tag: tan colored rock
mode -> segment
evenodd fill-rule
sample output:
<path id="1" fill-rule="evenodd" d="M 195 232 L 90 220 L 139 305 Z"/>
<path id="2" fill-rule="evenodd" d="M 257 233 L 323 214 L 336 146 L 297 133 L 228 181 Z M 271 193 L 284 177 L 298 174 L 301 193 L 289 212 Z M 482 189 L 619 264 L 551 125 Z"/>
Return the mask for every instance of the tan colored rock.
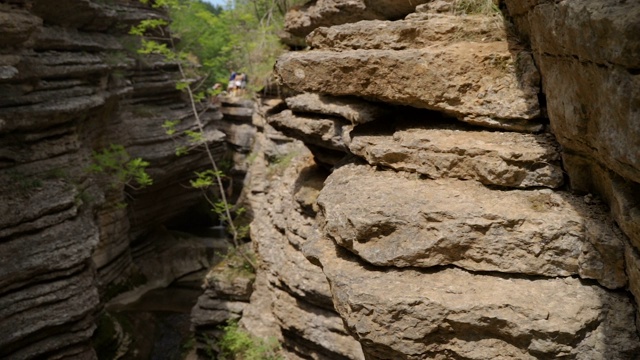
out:
<path id="1" fill-rule="evenodd" d="M 578 359 L 632 359 L 640 350 L 640 341 L 635 330 L 633 306 L 625 295 L 604 290 L 598 286 L 584 284 L 575 278 L 534 280 L 474 274 L 455 268 L 430 271 L 373 268 L 358 262 L 355 257 L 326 239 L 318 239 L 304 246 L 306 255 L 321 265 L 330 282 L 337 310 L 343 318 L 349 330 L 361 343 L 367 359 L 527 359 L 566 357 Z"/>
<path id="2" fill-rule="evenodd" d="M 550 134 L 535 135 L 510 132 L 492 132 L 466 128 L 453 124 L 441 124 L 427 125 L 396 121 L 392 127 L 369 126 L 358 127 L 348 135 L 352 138 L 348 144 L 351 152 L 365 159 L 369 164 L 386 166 L 398 170 L 416 172 L 433 179 L 446 178 L 473 179 L 487 185 L 522 188 L 543 186 L 553 188 L 559 187 L 563 182 L 563 172 L 559 162 L 560 158 L 558 146 Z"/>
<path id="3" fill-rule="evenodd" d="M 560 144 L 567 150 L 589 157 L 635 183 L 640 183 L 640 100 L 640 77 L 620 67 L 604 68 L 597 64 L 580 62 L 545 56 L 541 56 L 541 69 L 545 75 L 543 81 L 548 101 L 548 109 L 552 129 Z"/>
<path id="4" fill-rule="evenodd" d="M 301 302 L 286 292 L 276 290 L 276 300 L 273 304 L 273 312 L 278 321 L 283 332 L 287 334 L 284 346 L 305 357 L 311 357 L 315 359 L 365 359 L 360 344 L 346 332 L 341 317 L 333 311 L 323 309 Z M 319 347 L 323 351 L 317 351 Z"/>
<path id="5" fill-rule="evenodd" d="M 509 12 L 516 20 L 516 25 L 530 38 L 532 49 L 537 52 L 554 56 L 575 55 L 581 62 L 591 62 L 600 64 L 609 63 L 629 69 L 640 69 L 640 40 L 637 35 L 640 30 L 640 7 L 634 1 L 612 2 L 605 0 L 588 0 L 577 2 L 548 3 L 538 0 L 519 1 L 507 0 L 506 4 Z"/>
<path id="6" fill-rule="evenodd" d="M 359 124 L 383 119 L 391 114 L 391 110 L 381 105 L 365 101 L 357 98 L 341 97 L 335 97 L 326 95 L 310 93 L 304 93 L 292 97 L 286 98 L 286 105 L 294 112 L 311 113 L 341 117 L 349 121 L 353 124 Z"/>
<path id="7" fill-rule="evenodd" d="M 624 245 L 621 235 L 603 212 L 596 206 L 587 206 L 582 199 L 563 193 L 546 190 L 523 190 L 502 191 L 490 190 L 476 182 L 446 179 L 436 180 L 420 180 L 389 171 L 379 172 L 368 166 L 348 165 L 335 170 L 327 180 L 318 200 L 326 219 L 322 227 L 323 233 L 367 262 L 376 266 L 425 267 L 454 265 L 473 271 L 490 271 L 550 276 L 578 276 L 597 280 L 606 287 L 619 288 L 627 284 L 624 269 Z"/>
<path id="8" fill-rule="evenodd" d="M 235 106 L 236 107 L 224 106 L 220 108 L 220 109 L 224 116 L 229 119 L 242 120 L 246 121 L 250 121 L 253 114 L 253 109 L 251 108 Z"/>
<path id="9" fill-rule="evenodd" d="M 291 110 L 286 110 L 278 114 L 268 117 L 269 124 L 286 135 L 297 139 L 307 143 L 334 150 L 347 151 L 347 147 L 344 142 L 346 134 L 353 127 L 335 118 L 307 115 L 293 114 Z"/>
<path id="10" fill-rule="evenodd" d="M 378 19 L 382 16 L 367 9 L 366 3 L 362 0 L 320 0 L 315 2 L 307 4 L 299 8 L 294 8 L 287 12 L 285 19 L 285 31 L 292 35 L 302 39 L 314 29 L 321 26 L 330 26 L 363 20 Z"/>
<path id="11" fill-rule="evenodd" d="M 319 27 L 325 27 L 355 22 L 363 20 L 385 19 L 394 20 L 399 19 L 414 11 L 416 6 L 427 1 L 425 0 L 410 1 L 406 0 L 317 0 L 319 1 L 310 2 L 298 8 L 294 8 L 287 12 L 285 19 L 285 31 L 291 35 L 285 35 L 284 38 L 296 37 L 302 39 L 313 30 Z M 296 42 L 289 41 L 289 43 L 295 44 Z"/>
<path id="12" fill-rule="evenodd" d="M 339 51 L 346 50 L 367 49 L 371 50 L 378 49 L 398 50 L 422 48 L 440 43 L 452 44 L 458 42 L 485 42 L 506 41 L 507 35 L 502 20 L 494 17 L 479 16 L 431 15 L 427 18 L 411 19 L 400 21 L 382 21 L 376 20 L 359 22 L 329 27 L 318 28 L 308 35 L 307 43 L 314 49 Z"/>
<path id="13" fill-rule="evenodd" d="M 389 50 L 315 51 L 300 53 L 287 53 L 278 59 L 275 70 L 284 85 L 300 92 L 316 92 L 339 96 L 358 96 L 396 104 L 436 110 L 473 124 L 489 127 L 521 131 L 536 131 L 541 129 L 541 125 L 532 120 L 540 115 L 537 95 L 539 90 L 536 75 L 530 73 L 535 71 L 531 58 L 527 53 L 522 52 L 514 57 L 508 49 L 506 42 L 480 43 L 461 42 L 446 46 L 396 51 Z"/>
<path id="14" fill-rule="evenodd" d="M 629 238 L 636 249 L 640 249 L 640 188 L 637 183 L 625 179 L 595 163 L 587 158 L 573 154 L 567 153 L 563 155 L 563 163 L 566 170 L 571 175 L 570 180 L 571 187 L 577 191 L 586 192 L 600 195 L 610 207 L 612 215 L 616 222 Z"/>

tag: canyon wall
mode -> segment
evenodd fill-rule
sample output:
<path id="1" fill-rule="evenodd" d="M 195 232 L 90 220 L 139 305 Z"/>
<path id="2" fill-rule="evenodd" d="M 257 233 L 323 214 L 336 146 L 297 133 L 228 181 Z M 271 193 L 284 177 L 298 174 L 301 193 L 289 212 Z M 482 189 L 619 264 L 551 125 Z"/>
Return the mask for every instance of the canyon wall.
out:
<path id="1" fill-rule="evenodd" d="M 231 173 L 238 201 L 246 204 L 253 219 L 250 235 L 259 263 L 256 275 L 240 271 L 230 259 L 211 269 L 191 319 L 200 338 L 219 335 L 218 325 L 235 318 L 254 335 L 278 339 L 289 359 L 637 359 L 640 349 L 637 321 L 640 295 L 639 125 L 640 7 L 634 1 L 592 0 L 583 1 L 507 0 L 499 7 L 459 1 L 318 0 L 289 12 L 283 40 L 290 45 L 309 49 L 282 55 L 275 68 L 284 95 L 282 99 L 265 97 L 254 107 L 251 102 L 226 97 L 204 114 L 205 136 L 217 159 L 232 158 Z M 176 143 L 160 125 L 166 120 L 181 120 L 178 131 L 196 128 L 182 94 L 175 89 L 177 65 L 137 55 L 127 29 L 141 19 L 166 17 L 161 12 L 128 0 L 11 0 L 0 2 L 0 327 L 0 358 L 94 359 L 96 355 L 89 342 L 104 301 L 145 281 L 147 288 L 165 286 L 177 277 L 207 268 L 207 261 L 179 261 L 181 252 L 166 245 L 177 240 L 162 225 L 197 205 L 202 196 L 186 186 L 192 173 L 208 164 L 202 152 L 176 157 Z M 113 144 L 123 145 L 131 156 L 147 159 L 153 186 L 135 190 L 110 177 L 88 171 L 94 153 Z"/>
<path id="2" fill-rule="evenodd" d="M 281 55 L 274 69 L 284 90 L 284 105 L 271 100 L 263 112 L 267 123 L 259 127 L 249 188 L 255 218 L 250 233 L 261 262 L 250 304 L 244 308 L 241 323 L 256 335 L 279 337 L 290 358 L 317 359 L 355 358 L 378 359 L 636 359 L 640 351 L 637 322 L 639 248 L 638 123 L 638 64 L 640 7 L 637 3 L 600 0 L 551 2 L 507 0 L 499 6 L 461 6 L 470 2 L 433 1 L 402 11 L 405 2 L 373 13 L 378 1 L 367 1 L 358 12 L 335 13 L 347 3 L 313 2 L 288 14 L 286 41 L 306 35 L 308 49 Z M 304 144 L 282 138 L 275 130 Z"/>
<path id="3" fill-rule="evenodd" d="M 41 1 L 11 0 L 0 4 L 0 251 L 0 357 L 14 359 L 49 358 L 91 359 L 96 356 L 89 341 L 95 328 L 95 320 L 104 301 L 145 281 L 162 287 L 183 274 L 206 269 L 207 263 L 173 261 L 172 265 L 142 266 L 136 264 L 164 258 L 176 260 L 179 254 L 163 245 L 168 235 L 159 225 L 193 206 L 202 198 L 199 191 L 189 190 L 187 185 L 193 171 L 207 166 L 206 155 L 196 152 L 179 158 L 174 154 L 181 141 L 168 137 L 161 125 L 166 120 L 182 120 L 177 130 L 195 129 L 188 104 L 175 86 L 178 77 L 177 66 L 157 58 L 138 56 L 136 39 L 127 35 L 130 27 L 145 18 L 165 18 L 164 14 L 134 1 L 91 1 L 87 0 Z M 108 175 L 89 172 L 93 152 L 100 152 L 112 144 L 123 145 L 132 157 L 141 157 L 150 163 L 148 170 L 155 184 L 144 189 L 135 190 Z M 211 111 L 204 114 L 205 136 L 218 160 L 226 150 L 225 134 L 216 129 L 221 112 Z"/>

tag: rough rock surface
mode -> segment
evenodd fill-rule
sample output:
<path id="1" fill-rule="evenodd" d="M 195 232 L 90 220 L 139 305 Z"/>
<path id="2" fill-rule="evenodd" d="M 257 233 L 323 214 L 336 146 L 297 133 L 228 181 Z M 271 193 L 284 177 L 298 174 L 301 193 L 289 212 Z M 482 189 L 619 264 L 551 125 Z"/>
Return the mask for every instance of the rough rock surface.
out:
<path id="1" fill-rule="evenodd" d="M 587 285 L 574 278 L 533 280 L 514 277 L 476 274 L 455 268 L 426 271 L 373 268 L 363 264 L 327 239 L 317 239 L 306 245 L 305 250 L 310 258 L 321 264 L 330 282 L 336 307 L 345 321 L 350 332 L 360 340 L 368 359 L 445 359 L 449 358 L 468 359 L 530 359 L 564 357 L 579 359 L 632 359 L 640 349 L 634 323 L 633 306 L 625 294 L 608 292 L 595 285 Z"/>
<path id="2" fill-rule="evenodd" d="M 276 70 L 284 85 L 297 91 L 319 92 L 337 96 L 359 96 L 393 104 L 406 105 L 439 111 L 473 124 L 496 128 L 503 128 L 524 131 L 535 131 L 540 129 L 540 125 L 529 121 L 540 115 L 537 96 L 539 89 L 536 81 L 521 82 L 516 72 L 512 56 L 505 42 L 487 43 L 459 43 L 438 47 L 403 50 L 352 50 L 339 52 L 320 50 L 301 53 L 287 53 L 278 59 Z M 533 69 L 530 55 L 523 54 L 517 58 L 524 68 Z M 528 76 L 533 81 L 536 76 Z"/>
<path id="3" fill-rule="evenodd" d="M 600 0 L 573 2 L 548 3 L 541 1 L 508 1 L 506 5 L 518 31 L 528 40 L 542 75 L 551 127 L 565 153 L 563 159 L 571 184 L 576 190 L 596 194 L 608 204 L 617 223 L 631 240 L 636 252 L 640 247 L 640 197 L 638 193 L 640 178 L 640 101 L 638 69 L 640 69 L 640 38 L 636 35 L 640 29 L 640 6 L 635 2 L 611 2 Z M 629 263 L 627 272 L 632 273 L 637 264 Z"/>
<path id="4" fill-rule="evenodd" d="M 299 250 L 320 267 L 330 283 L 331 299 L 350 333 L 361 343 L 366 359 L 531 359 L 564 357 L 574 359 L 635 359 L 640 350 L 635 312 L 638 295 L 640 230 L 635 133 L 637 52 L 638 4 L 610 4 L 605 1 L 559 2 L 506 0 L 506 5 L 516 25 L 494 15 L 460 14 L 458 2 L 433 0 L 400 21 L 335 19 L 343 25 L 316 28 L 306 39 L 311 51 L 284 54 L 274 68 L 282 84 L 295 94 L 285 99 L 289 109 L 278 108 L 268 115 L 270 124 L 306 144 L 318 163 L 333 169 L 323 185 L 315 185 L 312 191 L 269 197 L 270 213 L 256 214 L 254 239 L 286 237 L 291 246 L 277 249 L 258 242 L 258 252 L 266 257 L 265 270 L 279 290 L 292 294 L 283 275 Z M 366 122 L 355 120 L 359 112 L 342 110 L 346 100 L 374 101 L 386 114 Z M 288 219 L 282 205 L 301 200 L 316 226 L 299 234 L 298 222 Z M 264 297 L 270 305 L 289 298 L 275 291 Z M 283 324 L 296 324 L 279 312 L 274 317 Z M 604 116 L 612 117 L 613 128 L 605 130 Z M 554 130 L 558 143 L 551 133 L 525 134 L 521 133 Z M 298 287 L 296 298 L 309 292 Z M 259 324 L 253 314 L 246 324 Z"/>
<path id="5" fill-rule="evenodd" d="M 129 243 L 150 228 L 186 210 L 200 199 L 200 193 L 183 188 L 189 173 L 205 166 L 205 154 L 197 153 L 178 159 L 175 155 L 175 143 L 160 126 L 167 116 L 183 120 L 178 130 L 195 129 L 195 124 L 187 118 L 189 108 L 175 88 L 177 66 L 152 57 L 141 63 L 123 44 L 127 42 L 127 29 L 141 19 L 166 17 L 156 10 L 127 1 L 66 0 L 55 2 L 37 0 L 3 2 L 0 6 L 0 191 L 0 301 L 2 309 L 0 316 L 0 357 L 15 359 L 52 358 L 94 359 L 96 355 L 89 342 L 95 327 L 94 320 L 107 293 L 123 284 L 136 270 Z M 124 196 L 124 185 L 108 175 L 88 173 L 93 151 L 100 151 L 112 144 L 122 144 L 132 157 L 141 157 L 151 163 L 148 169 L 155 185 L 140 192 L 130 191 Z M 204 116 L 207 137 L 217 158 L 224 150 L 223 135 L 211 125 L 221 114 L 213 112 Z"/>
<path id="6" fill-rule="evenodd" d="M 593 278 L 609 288 L 621 288 L 627 283 L 624 268 L 624 244 L 622 236 L 597 206 L 587 206 L 581 198 L 550 190 L 512 191 L 490 190 L 473 181 L 411 179 L 391 171 L 379 172 L 368 166 L 349 165 L 338 168 L 327 180 L 318 201 L 326 220 L 322 230 L 339 245 L 353 252 L 365 261 L 377 266 L 414 267 L 432 267 L 452 264 L 473 271 L 494 271 L 556 277 L 578 275 L 584 278 Z"/>
<path id="7" fill-rule="evenodd" d="M 386 19 L 398 19 L 412 12 L 417 5 L 426 2 L 426 0 L 411 1 L 407 0 L 367 0 L 316 0 L 308 3 L 298 8 L 294 8 L 286 14 L 285 25 L 286 35 L 281 36 L 284 41 L 293 45 L 298 45 L 303 43 L 302 39 L 313 30 L 322 26 L 329 26 L 355 22 L 361 20 Z"/>
<path id="8" fill-rule="evenodd" d="M 309 52 L 284 54 L 276 64 L 276 71 L 284 85 L 300 92 L 316 92 L 325 94 L 358 96 L 395 104 L 407 105 L 439 111 L 476 125 L 522 131 L 537 131 L 542 127 L 533 120 L 541 115 L 538 99 L 540 77 L 529 52 L 507 41 L 506 28 L 498 17 L 477 15 L 466 17 L 452 15 L 436 15 L 429 17 L 392 22 L 372 21 L 318 29 L 309 36 L 310 43 L 318 48 Z"/>
<path id="9" fill-rule="evenodd" d="M 429 125 L 420 124 L 420 120 L 409 121 L 395 120 L 392 126 L 373 126 L 360 127 L 350 133 L 349 150 L 374 165 L 380 165 L 403 171 L 416 172 L 433 179 L 447 177 L 479 180 L 482 184 L 516 188 L 541 187 L 557 188 L 563 184 L 563 177 L 558 146 L 550 134 L 533 135 L 510 132 L 498 132 L 480 131 L 449 123 L 438 123 L 436 119 Z"/>
<path id="10" fill-rule="evenodd" d="M 306 143 L 333 150 L 343 151 L 347 151 L 347 146 L 345 143 L 345 136 L 352 127 L 339 118 L 334 118 L 309 115 L 295 115 L 288 109 L 268 118 L 269 124 L 286 135 L 295 138 L 302 140 Z"/>
<path id="11" fill-rule="evenodd" d="M 304 93 L 292 97 L 286 98 L 286 103 L 289 109 L 295 112 L 304 113 L 309 113 L 336 116 L 343 118 L 349 121 L 353 124 L 357 124 L 369 122 L 384 118 L 390 115 L 390 111 L 386 108 L 377 104 L 369 102 L 356 98 L 334 97 L 325 95 L 310 93 Z"/>
<path id="12" fill-rule="evenodd" d="M 315 201 L 327 172 L 313 163 L 309 152 L 299 143 L 283 137 L 261 119 L 254 152 L 260 154 L 253 162 L 249 173 L 250 189 L 249 202 L 255 217 L 251 225 L 251 237 L 261 262 L 250 304 L 244 310 L 241 324 L 255 335 L 280 339 L 288 359 L 363 359 L 362 351 L 359 344 L 345 331 L 340 318 L 334 310 L 329 287 L 326 279 L 319 268 L 309 262 L 299 250 L 313 232 L 314 215 L 318 209 Z M 269 110 L 262 110 L 263 115 Z"/>

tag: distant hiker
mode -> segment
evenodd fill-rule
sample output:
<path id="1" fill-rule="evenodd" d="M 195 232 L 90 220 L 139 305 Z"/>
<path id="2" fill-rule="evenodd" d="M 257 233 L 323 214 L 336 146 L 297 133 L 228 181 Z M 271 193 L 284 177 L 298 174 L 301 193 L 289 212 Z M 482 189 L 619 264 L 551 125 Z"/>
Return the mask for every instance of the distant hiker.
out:
<path id="1" fill-rule="evenodd" d="M 246 88 L 248 81 L 248 77 L 247 75 L 243 73 L 242 75 L 244 76 L 242 76 L 241 87 L 242 89 L 246 89 Z"/>
<path id="2" fill-rule="evenodd" d="M 237 75 L 237 74 L 234 70 L 230 70 L 231 74 L 229 78 L 229 80 L 228 84 L 227 91 L 232 92 L 235 88 L 235 82 Z"/>

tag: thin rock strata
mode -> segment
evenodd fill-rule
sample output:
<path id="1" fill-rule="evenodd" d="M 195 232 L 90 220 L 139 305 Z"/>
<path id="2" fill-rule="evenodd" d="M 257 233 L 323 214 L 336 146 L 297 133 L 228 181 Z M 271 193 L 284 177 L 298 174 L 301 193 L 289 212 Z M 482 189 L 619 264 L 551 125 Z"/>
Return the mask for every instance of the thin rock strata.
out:
<path id="1" fill-rule="evenodd" d="M 395 22 L 380 22 L 372 21 L 315 30 L 309 37 L 313 51 L 288 53 L 278 59 L 275 69 L 284 85 L 298 92 L 314 92 L 339 96 L 358 96 L 385 102 L 439 111 L 475 125 L 519 131 L 539 131 L 542 127 L 534 120 L 541 116 L 538 98 L 540 77 L 529 52 L 507 40 L 506 28 L 498 17 L 474 15 L 474 22 L 455 15 L 439 15 L 422 19 L 411 19 Z M 411 29 L 433 29 L 431 32 Z"/>
<path id="2" fill-rule="evenodd" d="M 636 58 L 622 54 L 634 54 L 639 41 L 628 34 L 638 25 L 631 19 L 640 9 L 636 4 L 607 4 L 599 0 L 576 3 L 506 0 L 506 8 L 514 23 L 496 14 L 462 14 L 455 1 L 432 1 L 420 6 L 403 20 L 365 17 L 330 27 L 319 26 L 306 37 L 309 51 L 288 53 L 279 58 L 274 70 L 287 91 L 286 109 L 268 115 L 268 124 L 305 143 L 318 162 L 332 171 L 316 192 L 317 199 L 307 206 L 315 219 L 315 228 L 300 239 L 288 235 L 299 223 L 271 217 L 275 227 L 296 244 L 288 257 L 301 250 L 312 263 L 321 267 L 330 285 L 330 296 L 348 331 L 361 345 L 366 359 L 529 359 L 550 358 L 631 360 L 640 352 L 640 340 L 635 319 L 639 286 L 638 189 L 632 155 L 640 147 L 631 139 L 636 118 L 633 111 Z M 613 129 L 599 132 L 604 114 L 615 116 Z M 275 209 L 292 200 L 279 200 Z M 618 44 L 607 36 L 618 34 Z M 604 101 L 613 103 L 607 113 Z"/>
<path id="3" fill-rule="evenodd" d="M 188 115 L 190 110 L 176 86 L 177 66 L 153 57 L 138 62 L 127 33 L 130 26 L 143 19 L 167 17 L 162 12 L 130 1 L 67 0 L 55 1 L 5 1 L 0 6 L 0 180 L 0 331 L 0 357 L 14 359 L 96 359 L 90 340 L 96 328 L 95 321 L 105 301 L 128 283 L 131 276 L 139 271 L 130 243 L 152 228 L 193 206 L 202 195 L 184 187 L 192 171 L 206 167 L 206 157 L 200 152 L 178 159 L 175 154 L 175 143 L 160 125 L 169 118 L 182 120 L 177 131 L 197 128 Z M 113 177 L 89 172 L 93 153 L 108 148 L 112 144 L 123 145 L 132 157 L 140 157 L 151 163 L 148 170 L 155 184 L 141 192 L 128 189 Z M 225 152 L 224 135 L 212 126 L 222 115 L 218 112 L 209 112 L 203 116 L 205 135 L 217 159 Z"/>

